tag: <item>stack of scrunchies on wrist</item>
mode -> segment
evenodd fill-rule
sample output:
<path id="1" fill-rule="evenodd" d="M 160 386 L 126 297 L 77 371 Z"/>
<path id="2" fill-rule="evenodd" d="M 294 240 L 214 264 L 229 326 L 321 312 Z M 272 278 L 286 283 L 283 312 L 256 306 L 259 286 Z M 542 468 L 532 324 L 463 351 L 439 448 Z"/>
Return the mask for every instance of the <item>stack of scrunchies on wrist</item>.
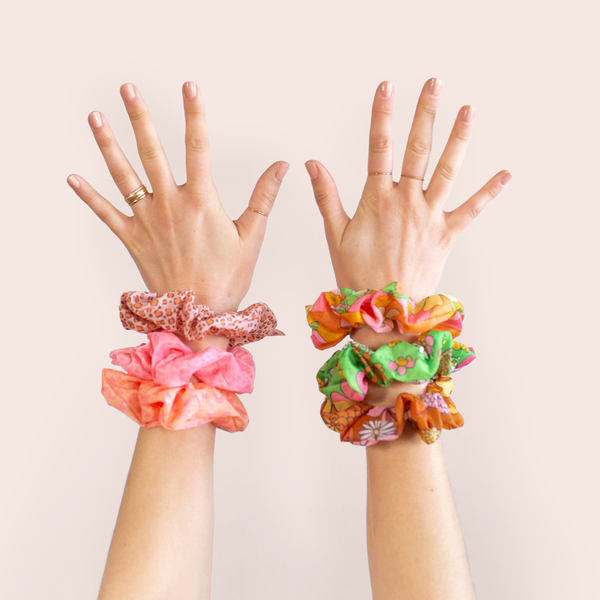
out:
<path id="1" fill-rule="evenodd" d="M 442 430 L 462 427 L 464 420 L 449 397 L 454 385 L 450 375 L 468 365 L 476 357 L 474 349 L 453 340 L 462 330 L 464 306 L 454 297 L 438 294 L 427 297 L 415 304 L 411 298 L 403 293 L 398 282 L 392 282 L 380 290 L 367 289 L 356 291 L 344 287 L 320 295 L 314 305 L 306 306 L 307 319 L 312 331 L 311 339 L 318 350 L 332 347 L 358 327 L 367 326 L 379 333 L 397 330 L 402 333 L 419 334 L 415 343 L 398 340 L 383 345 L 375 350 L 352 340 L 333 354 L 317 373 L 318 389 L 327 396 L 321 407 L 321 417 L 327 426 L 340 434 L 340 440 L 367 447 L 380 441 L 397 439 L 403 433 L 405 421 L 411 422 L 425 443 L 430 444 L 438 439 Z M 364 401 L 370 382 L 387 388 L 394 381 L 428 384 L 423 395 L 404 393 L 398 395 L 395 406 L 374 406 Z"/>
<path id="2" fill-rule="evenodd" d="M 249 422 L 248 415 L 243 404 L 236 394 L 252 392 L 255 373 L 255 365 L 251 353 L 240 346 L 266 337 L 285 334 L 276 329 L 277 321 L 271 309 L 265 303 L 257 303 L 240 312 L 228 312 L 217 315 L 207 306 L 194 304 L 193 290 L 176 290 L 160 295 L 150 292 L 126 292 L 122 294 L 119 309 L 121 322 L 124 328 L 147 334 L 149 342 L 135 347 L 115 350 L 110 353 L 112 363 L 121 366 L 127 373 L 107 368 L 102 370 L 102 393 L 108 404 L 120 410 L 145 428 L 161 427 L 173 430 L 181 430 L 213 422 L 216 427 L 230 432 L 243 431 Z M 174 332 L 181 332 L 187 340 L 201 340 L 207 335 L 219 335 L 229 338 L 228 350 L 210 347 L 194 353 Z M 192 375 L 198 378 L 197 382 L 191 382 Z"/>

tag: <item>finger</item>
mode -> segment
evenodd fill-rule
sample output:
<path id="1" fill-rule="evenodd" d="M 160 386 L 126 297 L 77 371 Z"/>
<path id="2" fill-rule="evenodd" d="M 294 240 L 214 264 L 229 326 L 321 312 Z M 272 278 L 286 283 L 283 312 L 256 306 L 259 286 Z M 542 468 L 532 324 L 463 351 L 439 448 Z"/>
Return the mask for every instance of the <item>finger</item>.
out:
<path id="1" fill-rule="evenodd" d="M 434 172 L 427 188 L 424 193 L 427 201 L 432 207 L 439 207 L 443 204 L 449 193 L 453 183 L 457 175 L 465 153 L 475 116 L 475 108 L 466 104 L 460 110 L 447 143 Z"/>
<path id="2" fill-rule="evenodd" d="M 110 173 L 118 188 L 121 194 L 126 197 L 133 192 L 142 186 L 142 182 L 124 154 L 116 140 L 110 127 L 104 115 L 98 111 L 94 111 L 88 115 L 88 122 L 91 128 L 96 141 L 104 158 Z M 144 210 L 150 198 L 144 198 L 144 202 L 140 201 L 133 204 L 131 207 L 134 213 Z"/>
<path id="3" fill-rule="evenodd" d="M 129 229 L 132 217 L 127 216 L 121 212 L 102 196 L 84 179 L 81 176 L 71 175 L 66 180 L 75 192 L 94 212 L 124 243 Z"/>
<path id="4" fill-rule="evenodd" d="M 193 81 L 188 81 L 183 86 L 185 120 L 186 124 L 185 136 L 187 184 L 197 189 L 201 187 L 204 182 L 208 181 L 212 182 L 212 174 L 208 134 L 204 105 L 197 85 Z"/>
<path id="5" fill-rule="evenodd" d="M 394 95 L 394 87 L 391 81 L 384 81 L 378 87 L 374 99 L 372 109 L 369 139 L 368 173 L 391 173 L 393 169 L 393 134 L 392 119 Z M 391 175 L 379 175 L 370 177 L 368 181 L 387 184 L 391 187 L 393 179 Z"/>
<path id="6" fill-rule="evenodd" d="M 124 84 L 119 88 L 135 133 L 139 155 L 147 175 L 154 191 L 167 191 L 176 186 L 168 161 L 148 110 L 137 88 L 131 84 Z"/>
<path id="7" fill-rule="evenodd" d="M 282 181 L 290 167 L 288 162 L 278 162 L 273 164 L 261 175 L 253 191 L 247 208 L 235 222 L 241 238 L 256 243 L 259 248 L 262 243 L 267 224 L 268 217 L 271 211 Z"/>
<path id="8" fill-rule="evenodd" d="M 509 171 L 505 170 L 500 172 L 493 177 L 477 192 L 461 205 L 452 211 L 446 213 L 446 222 L 452 237 L 455 238 L 472 220 L 478 216 L 486 205 L 490 201 L 499 194 L 512 177 Z"/>
<path id="9" fill-rule="evenodd" d="M 434 122 L 442 88 L 442 80 L 433 77 L 425 83 L 418 101 L 412 125 L 409 134 L 403 161 L 399 185 L 422 188 L 422 182 L 415 178 L 424 179 L 430 156 L 432 144 Z"/>
<path id="10" fill-rule="evenodd" d="M 318 161 L 313 160 L 305 162 L 305 166 L 311 179 L 315 198 L 319 209 L 323 217 L 326 236 L 329 244 L 333 243 L 337 247 L 340 243 L 345 229 L 350 220 L 342 205 L 336 185 L 331 175 L 325 167 Z"/>

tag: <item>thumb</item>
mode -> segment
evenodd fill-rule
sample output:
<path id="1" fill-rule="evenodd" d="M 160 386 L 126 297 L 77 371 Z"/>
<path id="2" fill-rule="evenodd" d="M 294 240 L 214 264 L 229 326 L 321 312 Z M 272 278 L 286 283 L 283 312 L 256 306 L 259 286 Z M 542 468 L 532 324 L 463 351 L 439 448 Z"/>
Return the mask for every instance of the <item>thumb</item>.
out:
<path id="1" fill-rule="evenodd" d="M 341 240 L 345 229 L 350 219 L 343 207 L 338 192 L 337 187 L 331 175 L 323 165 L 319 162 L 311 159 L 304 164 L 310 176 L 316 202 L 324 220 L 325 231 L 328 241 L 333 242 L 337 248 Z"/>
<path id="2" fill-rule="evenodd" d="M 261 176 L 257 182 L 250 199 L 248 206 L 238 219 L 234 222 L 242 239 L 253 239 L 261 244 L 266 228 L 268 218 L 273 206 L 282 181 L 289 168 L 289 163 L 283 161 L 279 161 L 271 165 Z"/>

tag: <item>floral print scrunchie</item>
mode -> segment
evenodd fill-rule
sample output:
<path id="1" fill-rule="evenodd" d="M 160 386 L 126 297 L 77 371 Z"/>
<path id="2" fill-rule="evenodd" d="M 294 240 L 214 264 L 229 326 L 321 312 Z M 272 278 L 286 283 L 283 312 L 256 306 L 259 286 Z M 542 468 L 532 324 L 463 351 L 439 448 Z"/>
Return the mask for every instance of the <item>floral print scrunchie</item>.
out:
<path id="1" fill-rule="evenodd" d="M 355 445 L 369 446 L 381 441 L 391 441 L 402 435 L 406 422 L 411 423 L 425 443 L 430 444 L 437 441 L 443 429 L 452 429 L 460 427 L 464 424 L 464 420 L 449 397 L 453 387 L 453 380 L 449 377 L 438 379 L 429 383 L 424 394 L 420 396 L 406 393 L 400 393 L 394 406 L 374 406 L 365 402 L 353 400 L 342 400 L 334 401 L 327 399 L 322 403 L 320 412 L 323 422 L 331 429 L 340 434 L 340 441 L 349 442 Z"/>
<path id="2" fill-rule="evenodd" d="M 328 292 L 322 293 L 314 304 L 305 306 L 307 319 L 312 331 L 311 338 L 316 348 L 326 349 L 335 345 L 354 329 L 363 326 L 369 326 L 376 332 L 388 332 L 396 329 L 404 333 L 421 333 L 433 329 L 449 332 L 453 338 L 461 334 L 464 315 L 464 307 L 457 299 L 447 295 L 438 294 L 427 297 L 415 304 L 409 296 L 402 293 L 399 283 L 394 281 L 380 290 L 367 289 L 356 291 L 344 287 Z"/>

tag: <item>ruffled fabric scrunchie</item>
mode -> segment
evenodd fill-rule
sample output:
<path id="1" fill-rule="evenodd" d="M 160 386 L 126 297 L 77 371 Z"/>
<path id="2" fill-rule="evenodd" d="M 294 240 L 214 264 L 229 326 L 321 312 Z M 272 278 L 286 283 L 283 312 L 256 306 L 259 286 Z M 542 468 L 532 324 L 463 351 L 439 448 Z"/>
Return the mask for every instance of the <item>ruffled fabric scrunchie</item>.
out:
<path id="1" fill-rule="evenodd" d="M 108 404 L 122 411 L 139 424 L 147 428 L 156 427 L 179 430 L 212 422 L 219 428 L 231 432 L 245 430 L 249 420 L 245 407 L 234 392 L 243 393 L 252 391 L 255 371 L 255 366 L 251 354 L 240 346 L 228 351 L 210 347 L 195 353 L 174 334 L 166 331 L 148 333 L 149 342 L 136 347 L 115 350 L 110 353 L 112 363 L 123 367 L 128 373 L 106 368 L 102 370 L 102 393 Z M 201 381 L 190 382 L 193 375 Z"/>
<path id="2" fill-rule="evenodd" d="M 135 291 L 122 293 L 119 309 L 120 318 L 124 328 L 144 333 L 159 331 L 182 332 L 187 340 L 201 340 L 207 335 L 219 335 L 229 338 L 229 348 L 261 340 L 265 337 L 285 335 L 282 331 L 276 330 L 277 322 L 274 312 L 264 303 L 256 303 L 239 312 L 227 312 L 217 315 L 207 306 L 194 304 L 194 292 L 190 290 L 174 290 L 161 295 L 150 292 Z"/>
<path id="3" fill-rule="evenodd" d="M 400 283 L 392 282 L 380 290 L 367 289 L 356 291 L 343 287 L 320 295 L 315 304 L 306 306 L 306 316 L 312 330 L 311 339 L 316 348 L 325 349 L 334 346 L 354 329 L 363 326 L 369 326 L 376 332 L 388 332 L 395 329 L 404 333 L 422 333 L 432 329 L 449 332 L 453 338 L 460 334 L 465 311 L 459 300 L 447 295 L 438 294 L 427 297 L 415 304 L 409 296 L 402 293 Z"/>
<path id="4" fill-rule="evenodd" d="M 429 383 L 425 392 L 421 396 L 405 393 L 400 393 L 394 406 L 374 406 L 358 399 L 359 395 L 352 399 L 334 401 L 327 399 L 322 403 L 320 412 L 322 419 L 327 426 L 340 434 L 340 441 L 362 446 L 369 446 L 382 441 L 390 441 L 398 438 L 403 432 L 405 422 L 411 422 L 424 442 L 428 444 L 434 443 L 440 436 L 442 429 L 453 429 L 463 426 L 464 420 L 449 397 L 454 384 L 450 377 L 442 377 Z"/>
<path id="5" fill-rule="evenodd" d="M 369 382 L 388 388 L 393 381 L 424 383 L 435 377 L 447 377 L 471 363 L 477 357 L 473 349 L 453 340 L 448 332 L 432 330 L 421 335 L 419 340 L 413 344 L 403 341 L 393 341 L 374 350 L 353 340 L 349 341 L 342 349 L 335 352 L 318 371 L 317 378 L 319 389 L 327 398 L 335 402 L 342 400 L 362 400 L 367 393 Z"/>

